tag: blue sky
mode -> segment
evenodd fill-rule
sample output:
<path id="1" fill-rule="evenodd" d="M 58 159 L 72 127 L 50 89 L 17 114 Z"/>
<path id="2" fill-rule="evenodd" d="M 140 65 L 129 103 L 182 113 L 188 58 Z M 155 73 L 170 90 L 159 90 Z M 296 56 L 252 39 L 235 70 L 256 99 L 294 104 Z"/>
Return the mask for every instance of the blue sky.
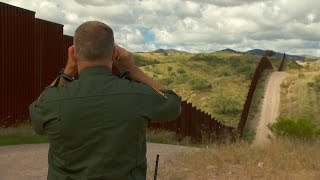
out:
<path id="1" fill-rule="evenodd" d="M 155 36 L 153 32 L 151 32 L 149 28 L 143 27 L 141 29 L 140 27 L 140 32 L 141 32 L 145 42 L 154 42 L 155 40 Z"/>
<path id="2" fill-rule="evenodd" d="M 64 34 L 73 35 L 75 28 L 87 20 L 99 20 L 113 28 L 117 43 L 132 51 L 150 51 L 159 48 L 172 48 L 192 52 L 209 52 L 229 48 L 241 51 L 259 48 L 264 49 L 270 49 L 291 54 L 307 54 L 320 56 L 320 0 L 205 0 L 107 0 L 72 0 L 68 1 L 62 0 L 4 0 L 4 2 L 37 12 L 36 17 L 59 23 L 64 25 Z"/>

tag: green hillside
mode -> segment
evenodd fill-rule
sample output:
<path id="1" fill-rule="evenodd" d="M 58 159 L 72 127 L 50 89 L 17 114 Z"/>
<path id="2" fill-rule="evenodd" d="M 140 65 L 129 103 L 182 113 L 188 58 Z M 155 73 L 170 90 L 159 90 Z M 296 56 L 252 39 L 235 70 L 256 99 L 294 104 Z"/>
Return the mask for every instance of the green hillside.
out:
<path id="1" fill-rule="evenodd" d="M 229 125 L 236 126 L 239 120 L 242 109 L 254 71 L 261 57 L 257 56 L 239 54 L 222 52 L 197 54 L 178 52 L 180 53 L 135 53 L 135 62 L 149 75 L 177 92 L 181 97 L 196 106 L 197 108 L 207 112 L 219 120 Z M 276 69 L 280 63 L 280 59 L 271 59 Z M 290 68 L 295 68 L 299 66 L 295 62 L 291 61 L 288 63 Z"/>

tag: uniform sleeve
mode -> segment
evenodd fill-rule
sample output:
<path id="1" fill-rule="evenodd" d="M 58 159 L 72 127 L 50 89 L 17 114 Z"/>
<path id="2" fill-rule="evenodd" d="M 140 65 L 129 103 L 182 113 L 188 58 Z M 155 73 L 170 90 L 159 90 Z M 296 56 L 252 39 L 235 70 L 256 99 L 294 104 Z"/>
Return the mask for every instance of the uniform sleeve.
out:
<path id="1" fill-rule="evenodd" d="M 37 134 L 42 135 L 47 134 L 45 127 L 46 124 L 51 121 L 57 119 L 58 115 L 57 116 L 57 111 L 56 107 L 51 107 L 54 105 L 51 103 L 47 103 L 46 100 L 45 92 L 44 92 L 39 99 L 32 103 L 29 107 L 29 111 L 32 125 L 33 129 Z"/>
<path id="2" fill-rule="evenodd" d="M 41 135 L 46 134 L 44 127 L 44 121 L 46 112 L 45 108 L 43 104 L 38 102 L 39 101 L 35 101 L 29 106 L 29 110 L 32 126 L 34 130 L 36 133 Z"/>
<path id="3" fill-rule="evenodd" d="M 152 92 L 150 96 L 146 97 L 146 99 L 145 100 L 149 102 L 144 104 L 148 105 L 146 106 L 148 107 L 144 107 L 144 113 L 147 118 L 152 121 L 157 122 L 161 122 L 174 120 L 180 115 L 181 111 L 181 98 L 175 93 L 171 90 L 161 90 L 163 91 L 152 90 Z"/>

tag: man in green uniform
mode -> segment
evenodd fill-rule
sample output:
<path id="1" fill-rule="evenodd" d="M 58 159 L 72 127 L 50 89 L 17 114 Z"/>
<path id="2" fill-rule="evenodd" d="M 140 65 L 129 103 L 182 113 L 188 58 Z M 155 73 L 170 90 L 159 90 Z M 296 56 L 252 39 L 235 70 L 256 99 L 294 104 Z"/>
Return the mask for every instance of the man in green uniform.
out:
<path id="1" fill-rule="evenodd" d="M 50 145 L 48 157 L 49 166 L 48 175 L 48 180 L 125 180 L 129 179 L 138 180 L 146 179 L 146 141 L 145 137 L 148 120 L 159 122 L 173 120 L 180 115 L 180 98 L 172 91 L 167 89 L 162 85 L 146 75 L 139 68 L 135 66 L 132 53 L 114 44 L 113 30 L 102 22 L 92 21 L 81 25 L 76 29 L 74 37 L 74 45 L 68 48 L 68 61 L 63 73 L 58 77 L 59 83 L 55 86 L 48 87 L 37 100 L 31 104 L 29 108 L 33 127 L 36 133 L 48 135 Z M 128 70 L 135 81 L 120 78 L 112 75 L 112 65 L 121 70 Z M 71 77 L 79 71 L 79 79 L 73 81 Z M 119 53 L 120 59 L 115 57 Z"/>

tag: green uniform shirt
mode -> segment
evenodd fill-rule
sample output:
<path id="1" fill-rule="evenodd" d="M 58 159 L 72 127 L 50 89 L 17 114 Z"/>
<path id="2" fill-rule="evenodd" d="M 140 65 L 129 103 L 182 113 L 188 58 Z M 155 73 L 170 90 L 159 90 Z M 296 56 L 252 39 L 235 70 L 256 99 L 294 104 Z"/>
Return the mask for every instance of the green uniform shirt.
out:
<path id="1" fill-rule="evenodd" d="M 48 157 L 49 166 L 48 175 L 48 180 L 119 180 L 125 180 L 129 179 L 138 180 L 146 179 L 146 141 L 145 137 L 148 120 L 159 122 L 173 120 L 180 114 L 180 98 L 171 90 L 158 92 L 148 85 L 127 80 L 112 76 L 111 70 L 104 67 L 94 67 L 83 70 L 80 75 L 79 79 L 60 87 L 49 88 L 44 91 L 39 99 L 31 104 L 29 108 L 31 117 L 32 125 L 36 133 L 41 134 L 47 134 L 49 139 L 50 145 Z"/>

